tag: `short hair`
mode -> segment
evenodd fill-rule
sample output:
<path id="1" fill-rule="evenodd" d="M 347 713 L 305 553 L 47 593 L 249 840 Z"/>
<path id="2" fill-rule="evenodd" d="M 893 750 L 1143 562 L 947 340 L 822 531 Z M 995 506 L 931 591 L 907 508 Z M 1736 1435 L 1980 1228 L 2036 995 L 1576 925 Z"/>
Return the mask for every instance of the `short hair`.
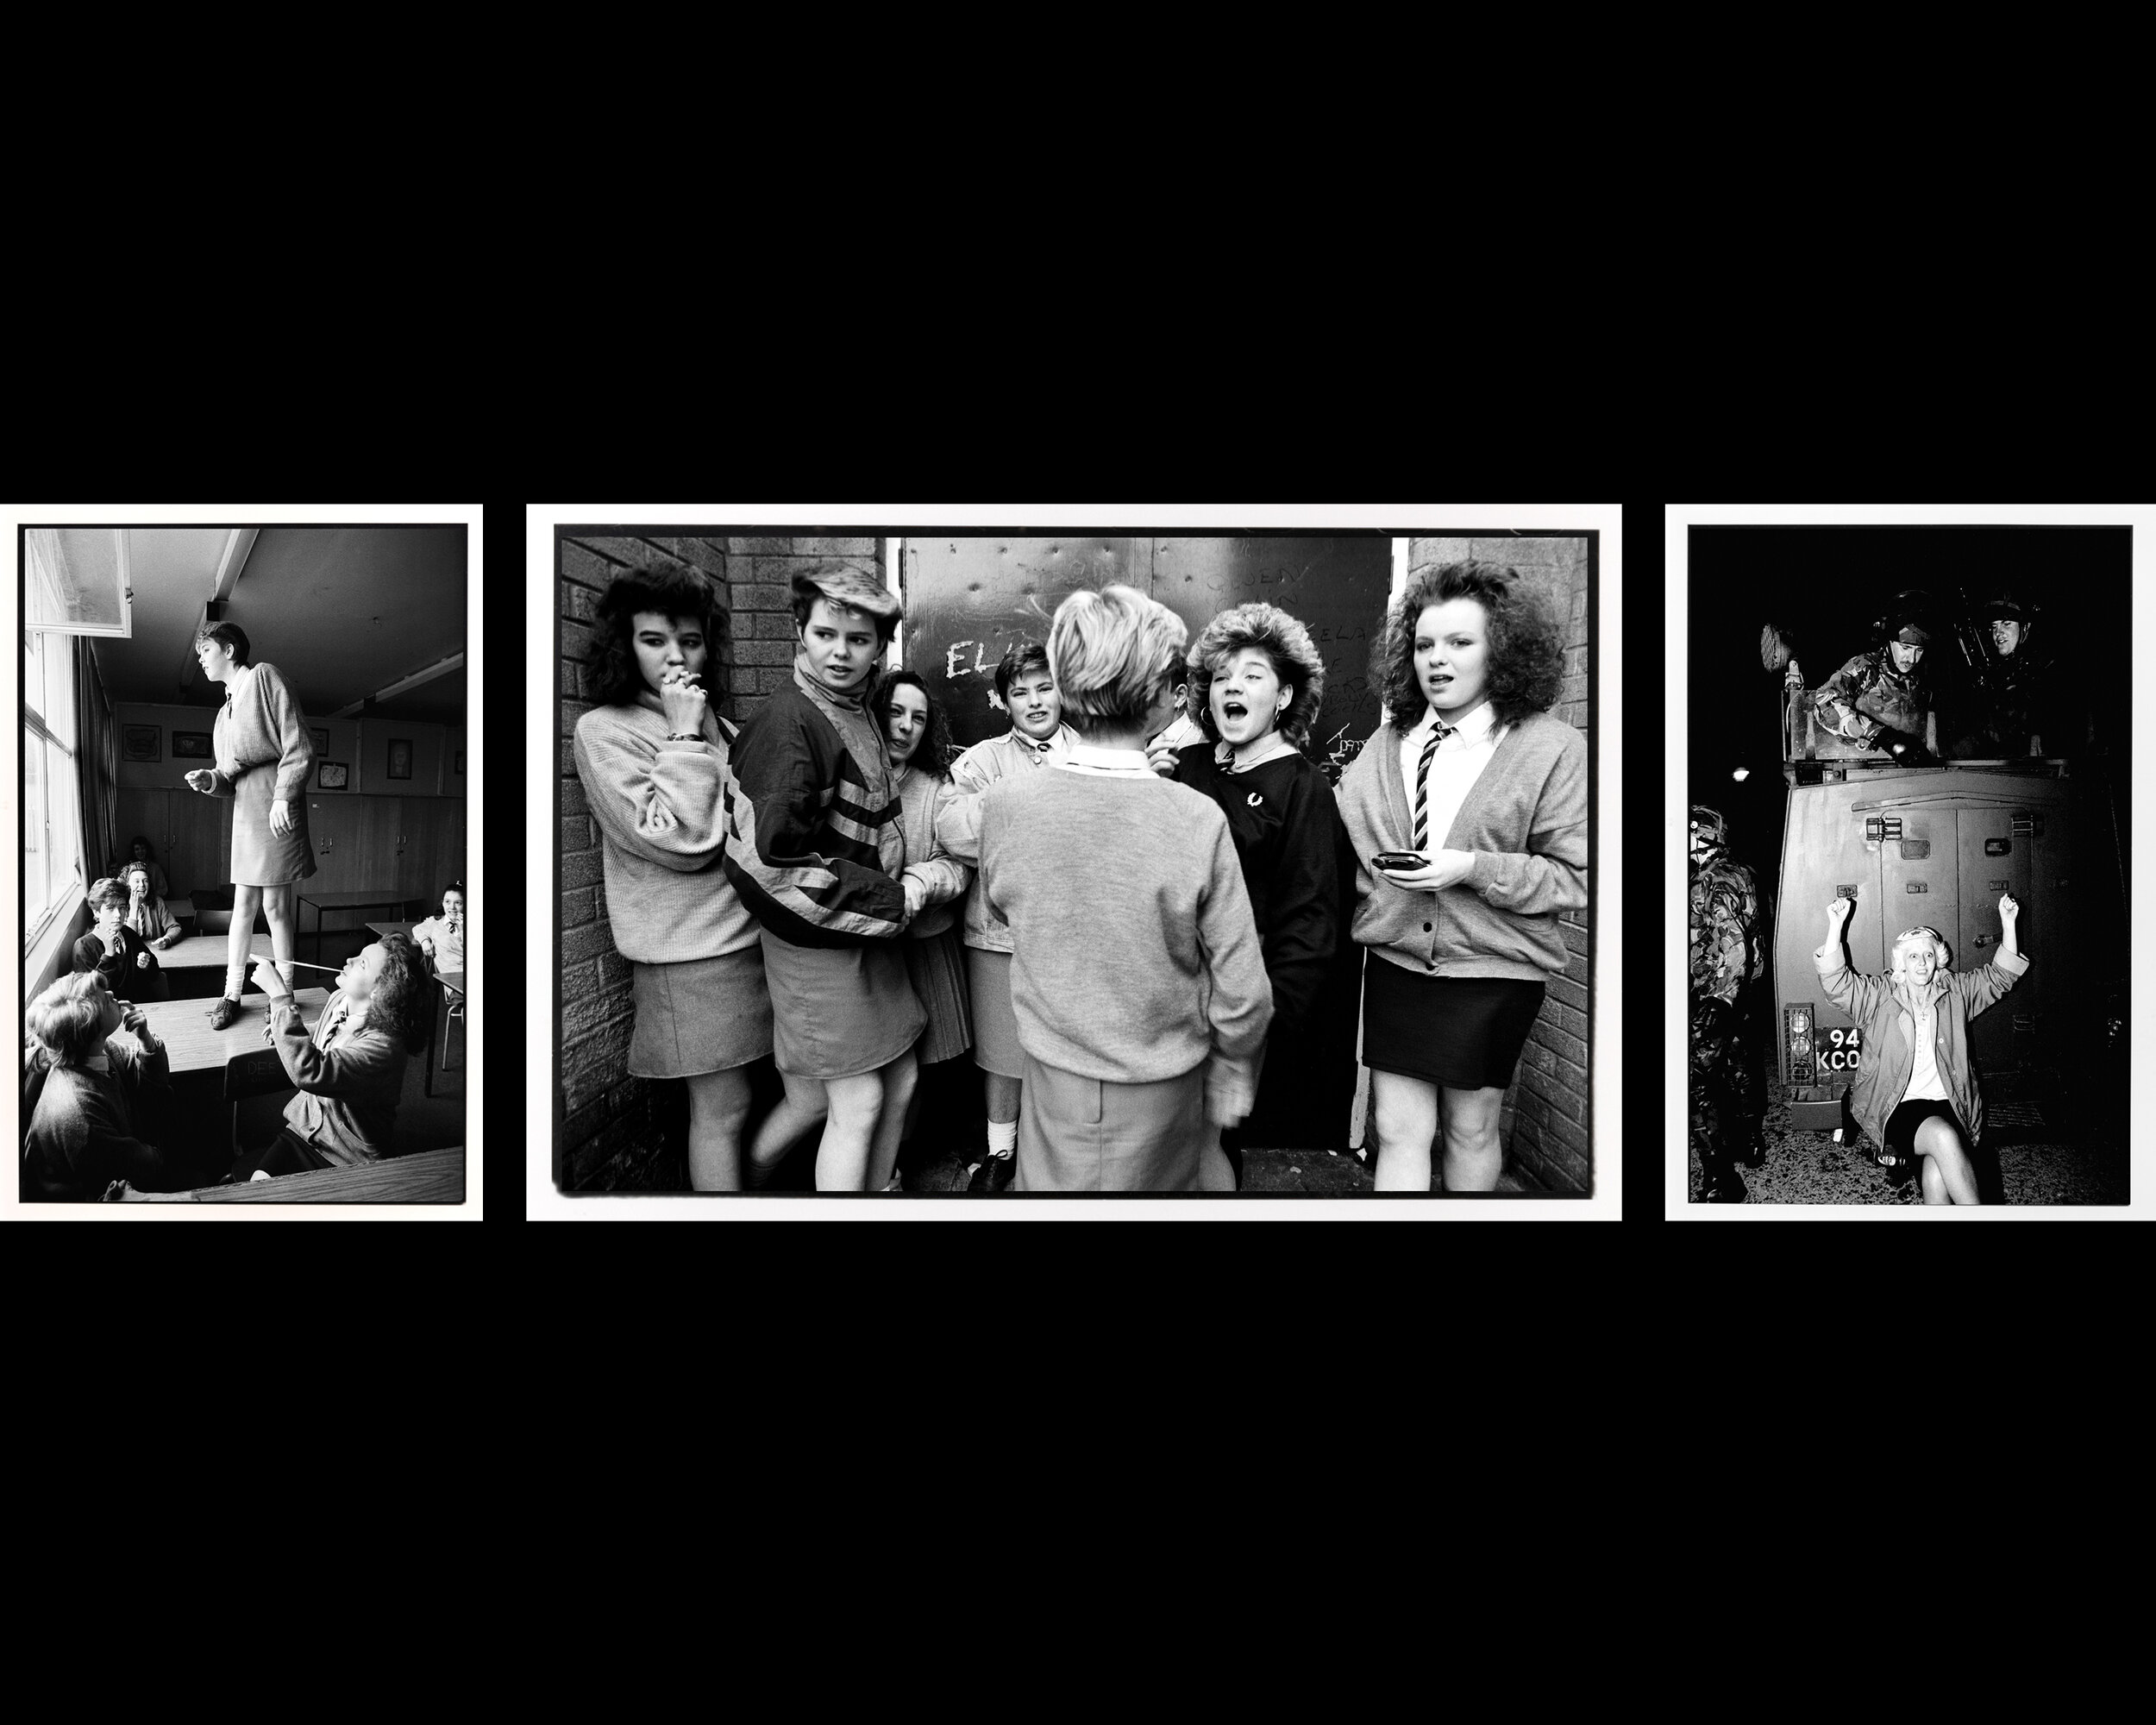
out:
<path id="1" fill-rule="evenodd" d="M 1048 643 L 1048 655 L 1065 716 L 1079 731 L 1140 725 L 1173 683 L 1189 635 L 1186 624 L 1165 605 L 1130 586 L 1114 584 L 1100 590 L 1080 589 L 1069 594 L 1056 610 Z"/>
<path id="2" fill-rule="evenodd" d="M 100 973 L 91 969 L 60 978 L 47 988 L 30 1004 L 26 1012 L 26 1027 L 31 1038 L 60 1061 L 78 1063 L 94 1057 L 103 1043 L 99 1030 L 103 1016 L 103 1001 L 96 997 L 104 989 Z"/>
<path id="3" fill-rule="evenodd" d="M 892 695 L 899 686 L 919 688 L 926 703 L 926 723 L 912 761 L 936 779 L 949 779 L 955 750 L 943 705 L 937 700 L 920 675 L 910 670 L 901 670 L 883 678 L 868 704 L 881 736 L 887 736 L 887 725 L 893 708 Z"/>
<path id="4" fill-rule="evenodd" d="M 103 877 L 93 882 L 87 893 L 88 902 L 95 908 L 114 907 L 125 911 L 129 900 L 129 893 L 118 878 Z"/>
<path id="5" fill-rule="evenodd" d="M 804 629 L 815 603 L 821 599 L 836 607 L 857 611 L 868 617 L 876 629 L 880 646 L 887 644 L 904 611 L 899 596 L 859 570 L 843 563 L 822 562 L 794 574 L 791 578 L 792 612 L 798 633 Z"/>
<path id="6" fill-rule="evenodd" d="M 1897 977 L 1903 969 L 1903 954 L 1906 948 L 1927 938 L 1936 950 L 1938 967 L 1942 969 L 1951 968 L 1952 951 L 1944 937 L 1936 930 L 1925 925 L 1902 932 L 1894 941 L 1890 955 L 1890 969 Z"/>
<path id="7" fill-rule="evenodd" d="M 590 698 L 602 705 L 630 706 L 646 686 L 633 648 L 634 619 L 639 613 L 654 612 L 674 620 L 694 619 L 704 630 L 708 655 L 701 681 L 714 708 L 724 697 L 720 651 L 728 617 L 711 581 L 700 571 L 673 559 L 650 559 L 624 568 L 609 584 L 597 606 L 599 628 L 586 661 L 590 671 Z"/>
<path id="8" fill-rule="evenodd" d="M 248 636 L 239 625 L 226 621 L 199 629 L 196 639 L 197 643 L 205 641 L 216 641 L 229 648 L 237 664 L 245 668 L 251 661 L 251 646 Z"/>
<path id="9" fill-rule="evenodd" d="M 1236 606 L 1212 618 L 1190 649 L 1187 659 L 1190 714 L 1209 740 L 1219 740 L 1209 706 L 1210 684 L 1228 662 L 1246 649 L 1256 648 L 1266 655 L 1279 681 L 1294 688 L 1294 696 L 1278 727 L 1282 737 L 1300 750 L 1309 739 L 1325 686 L 1325 665 L 1306 627 L 1290 614 L 1269 604 L 1257 602 Z"/>
<path id="10" fill-rule="evenodd" d="M 419 949 L 409 935 L 393 932 L 379 937 L 385 960 L 376 978 L 367 1008 L 369 1019 L 383 1024 L 410 1053 L 420 1053 L 430 1041 L 435 1015 L 434 986 Z"/>
<path id="11" fill-rule="evenodd" d="M 1413 668 L 1416 626 L 1425 608 L 1456 599 L 1473 599 L 1486 613 L 1486 687 L 1495 721 L 1505 724 L 1549 708 L 1557 699 L 1564 675 L 1564 640 L 1557 620 L 1513 568 L 1473 560 L 1441 566 L 1412 580 L 1391 609 L 1372 656 L 1372 680 L 1380 685 L 1388 718 L 1403 729 L 1418 721 L 1427 703 Z"/>
<path id="12" fill-rule="evenodd" d="M 1049 674 L 1053 680 L 1045 645 L 1032 637 L 1020 637 L 1006 648 L 993 673 L 993 687 L 998 701 L 1007 706 L 1011 685 L 1020 676 L 1031 672 Z"/>

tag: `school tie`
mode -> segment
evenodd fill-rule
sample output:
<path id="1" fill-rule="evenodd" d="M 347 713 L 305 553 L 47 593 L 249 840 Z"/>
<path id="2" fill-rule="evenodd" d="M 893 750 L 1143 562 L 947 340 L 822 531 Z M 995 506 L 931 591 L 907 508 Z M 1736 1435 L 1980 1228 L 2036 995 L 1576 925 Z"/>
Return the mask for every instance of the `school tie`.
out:
<path id="1" fill-rule="evenodd" d="M 1426 838 L 1427 794 L 1427 779 L 1432 760 L 1442 739 L 1457 728 L 1438 722 L 1419 759 L 1412 850 L 1420 852 L 1424 849 Z"/>

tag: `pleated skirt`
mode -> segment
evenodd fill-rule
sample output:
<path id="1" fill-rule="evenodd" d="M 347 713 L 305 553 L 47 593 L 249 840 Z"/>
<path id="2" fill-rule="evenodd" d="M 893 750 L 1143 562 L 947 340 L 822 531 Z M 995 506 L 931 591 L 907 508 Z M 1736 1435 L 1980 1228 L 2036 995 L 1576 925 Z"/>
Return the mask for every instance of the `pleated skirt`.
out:
<path id="1" fill-rule="evenodd" d="M 964 1053 L 972 1044 L 973 1036 L 963 948 L 959 928 L 955 925 L 937 934 L 902 942 L 909 983 L 927 1014 L 928 1023 L 916 1048 L 916 1060 L 924 1064 L 937 1063 Z"/>

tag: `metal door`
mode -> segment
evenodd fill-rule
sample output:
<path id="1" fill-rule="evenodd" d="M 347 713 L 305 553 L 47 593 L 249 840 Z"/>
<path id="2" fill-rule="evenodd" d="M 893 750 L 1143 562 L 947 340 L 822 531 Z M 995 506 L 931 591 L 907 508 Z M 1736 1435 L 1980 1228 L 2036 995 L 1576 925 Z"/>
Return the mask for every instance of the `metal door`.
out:
<path id="1" fill-rule="evenodd" d="M 1003 732 L 1009 725 L 989 694 L 997 662 L 1013 638 L 1044 639 L 1056 606 L 1075 588 L 1122 581 L 1156 598 L 1182 618 L 1194 639 L 1220 609 L 1258 599 L 1278 605 L 1305 623 L 1326 664 L 1327 685 L 1309 752 L 1315 757 L 1366 738 L 1380 718 L 1377 693 L 1369 681 L 1369 656 L 1390 594 L 1390 537 L 1381 535 L 1323 536 L 1294 535 L 1226 537 L 972 536 L 907 537 L 901 577 L 906 605 L 903 658 L 947 707 L 954 739 L 962 746 Z"/>
<path id="2" fill-rule="evenodd" d="M 1961 931 L 1955 943 L 1955 968 L 1968 971 L 1990 962 L 1997 951 L 2003 931 L 1997 904 L 2002 893 L 2012 892 L 2022 907 L 2018 925 L 2022 939 L 2033 938 L 2038 919 L 2033 914 L 2029 871 L 2033 839 L 2030 832 L 2016 837 L 2011 810 L 2002 807 L 1965 807 L 1958 812 Z M 2017 1007 L 2025 1021 L 2031 1017 L 2033 997 L 2018 988 L 2008 999 L 1972 1021 L 1969 1028 L 1970 1051 L 1982 1070 L 1995 1070 L 2016 1063 L 2032 1038 L 2028 1030 L 2016 1038 L 2012 1029 Z"/>
<path id="3" fill-rule="evenodd" d="M 1936 929 L 1953 947 L 1956 963 L 1964 962 L 1963 944 L 1959 938 L 1959 876 L 1957 815 L 1952 809 L 1908 806 L 1884 812 L 1881 819 L 1899 824 L 1899 837 L 1890 825 L 1879 845 L 1884 963 L 1891 964 L 1893 939 L 1902 931 L 1922 925 Z"/>

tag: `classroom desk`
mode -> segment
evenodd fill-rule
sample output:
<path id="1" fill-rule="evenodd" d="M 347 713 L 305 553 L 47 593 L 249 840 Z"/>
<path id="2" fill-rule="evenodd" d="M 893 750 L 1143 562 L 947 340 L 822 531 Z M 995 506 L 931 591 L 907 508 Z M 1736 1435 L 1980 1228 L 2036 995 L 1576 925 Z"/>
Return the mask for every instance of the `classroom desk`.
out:
<path id="1" fill-rule="evenodd" d="M 384 892 L 305 893 L 298 897 L 297 902 L 300 906 L 312 906 L 317 911 L 317 958 L 322 957 L 323 913 L 328 908 L 349 909 L 372 909 L 387 906 L 401 911 L 405 901 L 400 895 Z"/>
<path id="2" fill-rule="evenodd" d="M 435 978 L 452 1000 L 461 1000 L 464 992 L 464 973 L 461 972 L 439 973 Z M 431 1081 L 435 1072 L 434 1041 L 431 1035 L 429 1039 L 427 1063 L 422 1094 L 431 1097 Z M 442 1070 L 447 1071 L 448 1035 L 448 1016 L 445 1001 L 442 1031 Z"/>
<path id="3" fill-rule="evenodd" d="M 167 913 L 176 922 L 188 920 L 195 916 L 195 908 L 191 897 L 177 897 L 166 899 Z"/>
<path id="4" fill-rule="evenodd" d="M 153 950 L 161 967 L 166 970 L 214 968 L 222 971 L 228 963 L 229 949 L 228 937 L 223 934 L 191 936 L 160 951 Z M 272 957 L 271 938 L 266 932 L 251 936 L 248 949 L 251 957 Z"/>
<path id="5" fill-rule="evenodd" d="M 241 1016 L 223 1031 L 212 1030 L 204 1002 L 193 1000 L 143 1003 L 141 1007 L 153 1032 L 167 1049 L 169 1070 L 175 1076 L 188 1071 L 221 1070 L 233 1056 L 262 1051 L 271 1046 L 263 1035 L 268 1005 L 266 996 L 252 993 L 241 1001 Z M 296 998 L 310 1026 L 328 1002 L 329 992 L 320 987 L 298 989 Z M 130 1032 L 117 1032 L 135 1041 Z"/>
<path id="6" fill-rule="evenodd" d="M 370 921 L 365 925 L 369 931 L 379 936 L 385 936 L 393 933 L 402 933 L 409 937 L 418 924 L 410 921 Z"/>
<path id="7" fill-rule="evenodd" d="M 233 1203 L 456 1203 L 464 1201 L 464 1148 L 457 1146 L 391 1158 L 360 1167 L 316 1170 L 261 1180 L 154 1195 L 158 1201 Z"/>

